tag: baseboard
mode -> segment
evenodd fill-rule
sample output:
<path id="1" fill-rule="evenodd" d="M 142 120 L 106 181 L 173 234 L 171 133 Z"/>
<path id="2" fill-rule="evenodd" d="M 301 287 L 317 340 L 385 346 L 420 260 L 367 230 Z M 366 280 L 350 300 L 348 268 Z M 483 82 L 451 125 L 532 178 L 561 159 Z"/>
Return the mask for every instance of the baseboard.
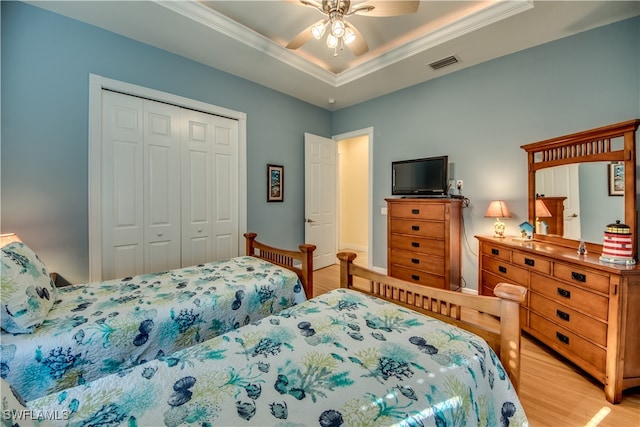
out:
<path id="1" fill-rule="evenodd" d="M 361 252 L 366 252 L 368 251 L 368 247 L 366 246 L 349 243 L 341 243 L 340 246 L 342 248 L 349 248 L 346 250 L 353 250 Z"/>

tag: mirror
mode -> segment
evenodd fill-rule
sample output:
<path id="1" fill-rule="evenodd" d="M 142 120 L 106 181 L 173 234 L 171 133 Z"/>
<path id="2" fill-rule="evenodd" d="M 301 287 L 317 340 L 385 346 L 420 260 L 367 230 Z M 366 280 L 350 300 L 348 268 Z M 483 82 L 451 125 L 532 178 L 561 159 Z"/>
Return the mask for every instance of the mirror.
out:
<path id="1" fill-rule="evenodd" d="M 546 233 L 544 228 L 539 230 L 539 234 L 562 237 L 568 239 L 598 243 L 601 242 L 605 226 L 619 220 L 623 222 L 625 217 L 624 206 L 624 194 L 610 193 L 609 182 L 610 162 L 588 162 L 544 168 L 535 173 L 535 198 L 545 203 L 541 210 L 536 204 L 536 223 L 543 220 L 546 224 Z"/>
<path id="2" fill-rule="evenodd" d="M 534 239 L 577 249 L 579 242 L 584 241 L 589 252 L 602 253 L 603 234 L 607 225 L 619 220 L 629 226 L 634 237 L 633 258 L 637 259 L 638 223 L 636 201 L 636 134 L 640 121 L 636 119 L 521 146 L 528 155 L 528 194 L 529 220 L 535 227 Z"/>

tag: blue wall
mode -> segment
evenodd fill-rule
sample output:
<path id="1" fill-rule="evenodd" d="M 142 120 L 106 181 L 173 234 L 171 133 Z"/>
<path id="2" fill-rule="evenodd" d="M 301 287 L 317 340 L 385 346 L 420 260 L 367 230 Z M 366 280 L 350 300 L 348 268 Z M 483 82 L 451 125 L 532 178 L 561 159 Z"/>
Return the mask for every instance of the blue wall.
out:
<path id="1" fill-rule="evenodd" d="M 493 221 L 482 217 L 490 199 L 502 198 L 507 202 L 514 216 L 507 221 L 507 233 L 517 233 L 517 225 L 526 219 L 526 157 L 520 145 L 573 132 L 640 117 L 640 21 L 638 17 L 530 49 L 466 69 L 332 113 L 255 84 L 189 60 L 76 21 L 25 4 L 2 1 L 2 112 L 1 207 L 2 231 L 17 231 L 53 270 L 58 269 L 77 282 L 88 277 L 87 144 L 88 73 L 92 73 L 248 113 L 248 229 L 257 231 L 268 242 L 293 248 L 304 240 L 303 132 L 331 136 L 373 126 L 374 178 L 373 265 L 386 268 L 386 218 L 378 213 L 390 194 L 390 164 L 392 160 L 443 154 L 450 155 L 451 178 L 464 180 L 464 193 L 472 202 L 464 212 L 466 245 L 463 266 L 467 287 L 477 288 L 477 243 L 472 236 L 491 232 Z M 285 164 L 285 203 L 267 204 L 265 200 L 265 164 Z"/>
<path id="2" fill-rule="evenodd" d="M 504 199 L 514 216 L 506 221 L 508 234 L 518 234 L 518 225 L 527 219 L 527 158 L 520 145 L 640 117 L 640 18 L 637 17 L 503 57 L 338 111 L 333 116 L 333 134 L 374 126 L 373 241 L 373 265 L 386 268 L 386 217 L 380 214 L 380 207 L 386 205 L 384 199 L 390 196 L 390 162 L 397 159 L 447 154 L 452 165 L 450 179 L 463 179 L 464 193 L 471 201 L 471 205 L 463 211 L 465 234 L 463 273 L 468 287 L 477 289 L 477 243 L 473 235 L 492 233 L 493 220 L 482 217 L 491 199 Z"/>
<path id="3" fill-rule="evenodd" d="M 1 215 L 3 232 L 14 231 L 39 254 L 50 269 L 59 271 L 74 282 L 88 280 L 88 93 L 90 73 L 190 98 L 247 113 L 248 229 L 257 232 L 263 241 L 294 249 L 304 240 L 304 151 L 303 136 L 305 131 L 329 137 L 331 114 L 327 111 L 237 77 L 135 41 L 23 3 L 1 1 L 2 118 Z M 284 203 L 266 203 L 266 166 L 269 162 L 284 165 L 286 181 Z"/>

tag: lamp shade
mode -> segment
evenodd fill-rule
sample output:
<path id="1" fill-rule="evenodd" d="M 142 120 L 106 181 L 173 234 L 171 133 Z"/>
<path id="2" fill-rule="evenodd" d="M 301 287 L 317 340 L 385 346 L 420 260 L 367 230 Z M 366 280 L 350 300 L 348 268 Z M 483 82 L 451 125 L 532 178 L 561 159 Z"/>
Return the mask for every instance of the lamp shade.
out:
<path id="1" fill-rule="evenodd" d="M 484 216 L 488 218 L 510 218 L 511 215 L 505 202 L 501 200 L 495 200 L 490 203 Z"/>
<path id="2" fill-rule="evenodd" d="M 11 243 L 16 242 L 21 242 L 21 239 L 14 233 L 7 233 L 5 234 L 0 234 L 0 247 L 3 247 Z"/>
<path id="3" fill-rule="evenodd" d="M 535 202 L 535 216 L 538 217 L 552 217 L 552 215 L 546 206 L 542 199 L 536 199 Z"/>

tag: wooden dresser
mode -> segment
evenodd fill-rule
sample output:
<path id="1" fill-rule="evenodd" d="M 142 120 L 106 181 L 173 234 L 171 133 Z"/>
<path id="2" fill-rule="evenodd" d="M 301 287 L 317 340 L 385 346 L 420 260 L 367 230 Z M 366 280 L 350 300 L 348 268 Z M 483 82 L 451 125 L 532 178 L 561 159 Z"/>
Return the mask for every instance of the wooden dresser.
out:
<path id="1" fill-rule="evenodd" d="M 604 384 L 606 398 L 612 403 L 620 402 L 623 389 L 640 385 L 640 281 L 640 267 L 609 264 L 599 262 L 599 254 L 578 255 L 576 250 L 538 241 L 517 241 L 509 237 L 501 239 L 476 236 L 479 241 L 479 293 L 483 295 L 493 295 L 493 289 L 498 282 L 506 282 L 520 285 L 528 289 L 527 297 L 521 308 L 521 322 L 524 330 L 562 355 Z"/>
<path id="2" fill-rule="evenodd" d="M 387 199 L 388 213 L 387 239 L 388 245 L 388 275 L 415 283 L 438 288 L 455 290 L 460 287 L 461 275 L 461 241 L 462 199 L 419 199 L 407 198 L 405 199 Z"/>

